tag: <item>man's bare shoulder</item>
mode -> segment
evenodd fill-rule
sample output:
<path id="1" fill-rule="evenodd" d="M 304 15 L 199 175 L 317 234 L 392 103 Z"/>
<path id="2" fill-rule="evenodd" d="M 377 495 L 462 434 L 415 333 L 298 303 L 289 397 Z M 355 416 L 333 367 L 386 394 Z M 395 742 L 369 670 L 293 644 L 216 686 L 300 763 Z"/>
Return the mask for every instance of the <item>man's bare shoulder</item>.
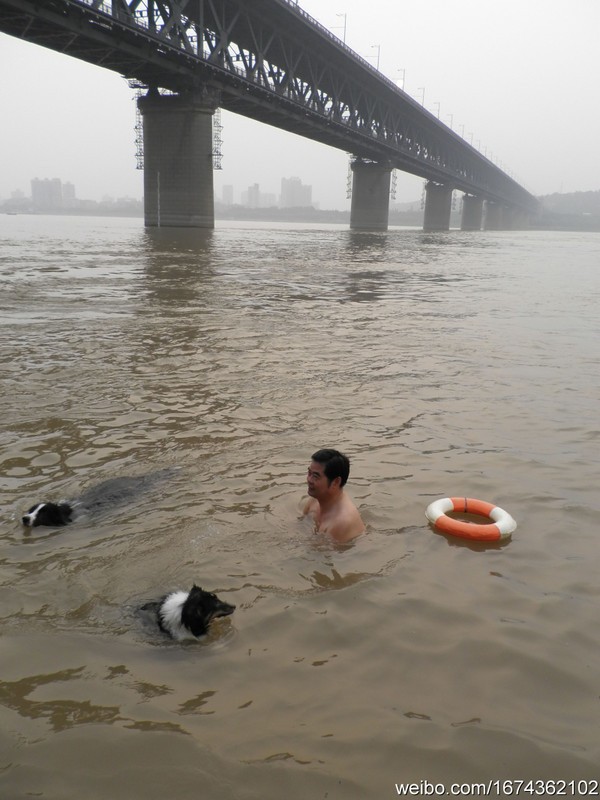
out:
<path id="1" fill-rule="evenodd" d="M 358 510 L 353 506 L 346 510 L 330 523 L 327 529 L 327 533 L 334 539 L 339 542 L 347 542 L 356 538 L 365 532 L 366 528 Z"/>
<path id="2" fill-rule="evenodd" d="M 319 529 L 328 534 L 334 539 L 339 542 L 347 542 L 357 537 L 365 531 L 365 525 L 358 510 L 350 498 L 345 494 L 339 503 L 331 514 L 323 515 Z"/>

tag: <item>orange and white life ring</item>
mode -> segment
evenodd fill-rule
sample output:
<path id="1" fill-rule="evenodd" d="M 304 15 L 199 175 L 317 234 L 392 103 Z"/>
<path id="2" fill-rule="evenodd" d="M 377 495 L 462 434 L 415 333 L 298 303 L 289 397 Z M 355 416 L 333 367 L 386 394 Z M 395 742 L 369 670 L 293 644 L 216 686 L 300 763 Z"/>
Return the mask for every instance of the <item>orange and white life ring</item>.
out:
<path id="1" fill-rule="evenodd" d="M 473 540 L 490 541 L 502 540 L 509 537 L 516 528 L 517 524 L 510 514 L 501 508 L 485 501 L 470 498 L 453 497 L 439 499 L 430 504 L 426 510 L 426 518 L 439 530 L 460 537 Z M 448 512 L 468 513 L 488 517 L 493 523 L 479 524 L 465 521 L 447 516 Z"/>

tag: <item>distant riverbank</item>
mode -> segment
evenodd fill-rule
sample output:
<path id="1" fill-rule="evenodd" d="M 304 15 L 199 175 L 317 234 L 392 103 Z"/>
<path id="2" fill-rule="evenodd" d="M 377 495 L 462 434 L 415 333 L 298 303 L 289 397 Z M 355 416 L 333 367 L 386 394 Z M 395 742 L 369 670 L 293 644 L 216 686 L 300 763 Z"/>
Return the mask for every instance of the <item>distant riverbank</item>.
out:
<path id="1" fill-rule="evenodd" d="M 312 207 L 300 208 L 280 208 L 276 207 L 256 209 L 239 206 L 224 206 L 216 205 L 215 210 L 215 218 L 219 220 L 228 220 L 274 222 L 304 222 L 350 224 L 350 210 L 323 210 Z M 17 208 L 10 200 L 0 205 L 0 213 L 11 214 L 30 214 L 72 216 L 111 216 L 143 218 L 143 201 L 133 201 L 125 203 L 103 203 L 89 204 L 61 209 L 35 210 L 23 204 Z M 544 210 L 544 214 L 530 225 L 530 229 L 574 231 L 600 231 L 600 214 L 580 213 L 562 213 Z M 423 209 L 413 210 L 390 210 L 388 221 L 391 226 L 410 227 L 423 227 Z M 459 211 L 453 211 L 450 220 L 450 228 L 460 228 L 461 216 Z"/>

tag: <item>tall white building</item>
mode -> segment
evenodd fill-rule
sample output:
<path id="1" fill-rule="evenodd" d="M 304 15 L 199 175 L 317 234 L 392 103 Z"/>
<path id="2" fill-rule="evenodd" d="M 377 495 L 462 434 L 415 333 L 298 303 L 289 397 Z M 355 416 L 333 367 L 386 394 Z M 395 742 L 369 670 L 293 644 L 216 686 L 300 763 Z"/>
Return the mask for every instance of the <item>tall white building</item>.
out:
<path id="1" fill-rule="evenodd" d="M 76 198 L 74 185 L 70 182 L 62 183 L 62 198 L 64 204 L 71 204 Z"/>
<path id="2" fill-rule="evenodd" d="M 57 210 L 66 207 L 72 206 L 76 201 L 75 188 L 73 184 L 69 182 L 62 183 L 59 178 L 47 179 L 40 179 L 36 178 L 31 181 L 31 192 L 32 202 L 34 209 L 43 210 Z"/>
<path id="3" fill-rule="evenodd" d="M 57 178 L 51 179 L 45 179 L 41 180 L 35 177 L 31 182 L 32 201 L 34 208 L 43 209 L 56 209 L 61 207 L 63 199 L 61 180 Z"/>
<path id="4" fill-rule="evenodd" d="M 242 192 L 242 204 L 250 208 L 260 208 L 260 188 L 258 182 L 248 187 L 249 188 L 244 192 Z"/>
<path id="5" fill-rule="evenodd" d="M 276 205 L 276 198 L 274 194 L 261 192 L 259 184 L 255 183 L 246 190 L 241 193 L 241 205 L 254 209 L 271 207 Z"/>
<path id="6" fill-rule="evenodd" d="M 297 177 L 282 178 L 281 185 L 280 207 L 285 208 L 308 207 L 312 205 L 312 186 L 302 184 L 302 181 Z"/>

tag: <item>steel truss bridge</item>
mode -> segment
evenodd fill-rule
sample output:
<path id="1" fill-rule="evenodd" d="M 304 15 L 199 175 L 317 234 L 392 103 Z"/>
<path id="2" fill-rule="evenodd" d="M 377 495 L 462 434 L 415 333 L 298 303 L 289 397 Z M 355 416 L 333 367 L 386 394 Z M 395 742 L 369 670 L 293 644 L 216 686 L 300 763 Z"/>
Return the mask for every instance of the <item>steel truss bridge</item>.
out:
<path id="1" fill-rule="evenodd" d="M 383 164 L 496 203 L 506 204 L 525 212 L 536 212 L 538 201 L 519 184 L 290 0 L 0 0 L 0 31 L 109 69 L 144 87 L 169 91 L 177 94 L 210 92 L 217 96 L 220 107 L 343 150 L 358 159 Z"/>

